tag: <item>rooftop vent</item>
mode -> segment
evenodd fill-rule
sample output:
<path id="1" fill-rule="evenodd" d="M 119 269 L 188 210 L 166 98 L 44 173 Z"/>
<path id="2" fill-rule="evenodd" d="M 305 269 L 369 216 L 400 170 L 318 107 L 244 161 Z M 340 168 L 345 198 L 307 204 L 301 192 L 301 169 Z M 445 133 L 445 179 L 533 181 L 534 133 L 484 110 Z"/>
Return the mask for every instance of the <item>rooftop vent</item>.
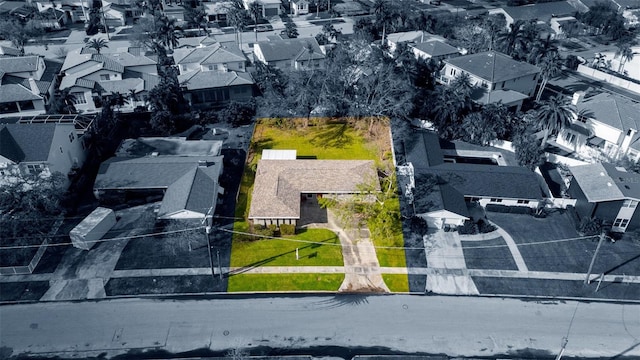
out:
<path id="1" fill-rule="evenodd" d="M 159 155 L 159 154 L 160 153 L 155 151 L 151 153 L 151 156 L 156 157 Z"/>

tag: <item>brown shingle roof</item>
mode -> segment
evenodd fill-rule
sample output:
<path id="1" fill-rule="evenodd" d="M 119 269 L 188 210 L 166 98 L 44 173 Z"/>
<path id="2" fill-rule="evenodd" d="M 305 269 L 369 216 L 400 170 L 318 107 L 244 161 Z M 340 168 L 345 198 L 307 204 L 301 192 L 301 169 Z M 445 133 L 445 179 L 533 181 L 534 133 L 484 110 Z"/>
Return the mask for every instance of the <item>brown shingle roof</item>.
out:
<path id="1" fill-rule="evenodd" d="M 300 193 L 343 194 L 350 194 L 359 192 L 359 185 L 377 178 L 373 161 L 369 160 L 260 160 L 257 169 L 249 215 L 249 219 L 268 218 L 292 218 L 296 219 L 300 217 Z"/>

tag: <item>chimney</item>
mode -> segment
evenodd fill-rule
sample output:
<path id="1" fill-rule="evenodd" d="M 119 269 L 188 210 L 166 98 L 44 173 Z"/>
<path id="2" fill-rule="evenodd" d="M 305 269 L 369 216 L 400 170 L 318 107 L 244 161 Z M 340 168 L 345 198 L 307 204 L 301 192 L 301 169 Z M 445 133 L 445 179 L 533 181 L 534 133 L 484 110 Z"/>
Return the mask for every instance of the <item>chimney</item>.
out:
<path id="1" fill-rule="evenodd" d="M 31 92 L 35 95 L 40 95 L 40 91 L 34 79 L 33 78 L 29 78 L 28 80 Z"/>
<path id="2" fill-rule="evenodd" d="M 206 167 L 208 166 L 208 162 L 205 160 L 198 160 L 198 167 Z"/>
<path id="3" fill-rule="evenodd" d="M 578 91 L 573 94 L 572 100 L 571 104 L 575 106 L 576 105 L 582 101 L 584 99 L 585 93 L 584 91 Z"/>

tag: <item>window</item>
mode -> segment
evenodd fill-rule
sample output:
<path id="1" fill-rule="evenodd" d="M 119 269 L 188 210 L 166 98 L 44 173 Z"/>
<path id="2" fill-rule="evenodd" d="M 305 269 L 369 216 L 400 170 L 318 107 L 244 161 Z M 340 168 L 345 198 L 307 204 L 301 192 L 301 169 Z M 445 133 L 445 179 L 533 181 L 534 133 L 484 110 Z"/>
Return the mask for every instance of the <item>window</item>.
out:
<path id="1" fill-rule="evenodd" d="M 617 227 L 626 228 L 629 222 L 629 219 L 624 219 L 618 218 L 614 220 L 613 227 Z"/>
<path id="2" fill-rule="evenodd" d="M 64 153 L 64 151 L 61 145 L 59 148 L 59 149 L 61 153 Z"/>
<path id="3" fill-rule="evenodd" d="M 564 137 L 564 140 L 569 143 L 573 144 L 575 142 L 576 138 L 575 134 L 571 133 L 572 132 L 567 132 Z"/>
<path id="4" fill-rule="evenodd" d="M 100 76 L 100 80 L 110 80 L 110 75 L 108 74 L 101 74 Z"/>
<path id="5" fill-rule="evenodd" d="M 456 70 L 452 68 L 450 72 L 450 76 L 451 75 L 455 76 L 456 74 Z"/>
<path id="6" fill-rule="evenodd" d="M 45 167 L 41 164 L 28 164 L 27 167 L 28 172 L 31 174 L 36 174 L 41 172 L 44 168 Z"/>
<path id="7" fill-rule="evenodd" d="M 624 201 L 622 207 L 631 208 L 636 208 L 638 204 L 638 201 L 628 199 Z"/>
<path id="8" fill-rule="evenodd" d="M 517 204 L 529 204 L 530 201 L 528 200 L 517 200 Z"/>
<path id="9" fill-rule="evenodd" d="M 496 198 L 492 198 L 491 197 L 490 202 L 497 203 L 501 203 L 502 201 L 502 199 Z"/>
<path id="10" fill-rule="evenodd" d="M 632 129 L 628 129 L 627 132 L 626 136 L 627 134 L 627 136 L 631 136 L 633 132 L 633 131 Z"/>
<path id="11" fill-rule="evenodd" d="M 84 92 L 74 92 L 70 94 L 73 96 L 75 105 L 81 104 L 85 104 L 87 103 Z"/>
<path id="12" fill-rule="evenodd" d="M 72 131 L 69 135 L 69 139 L 71 143 L 72 142 L 75 140 L 75 136 L 73 132 Z"/>

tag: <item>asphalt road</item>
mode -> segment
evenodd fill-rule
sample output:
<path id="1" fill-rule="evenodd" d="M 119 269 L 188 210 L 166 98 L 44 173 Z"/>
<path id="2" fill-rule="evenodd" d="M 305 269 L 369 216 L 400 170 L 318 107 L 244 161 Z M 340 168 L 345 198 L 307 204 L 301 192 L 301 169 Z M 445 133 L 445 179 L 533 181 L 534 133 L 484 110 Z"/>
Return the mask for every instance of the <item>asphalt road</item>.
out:
<path id="1" fill-rule="evenodd" d="M 640 357 L 640 305 L 581 303 L 569 302 L 527 302 L 514 299 L 494 299 L 469 297 L 413 296 L 404 295 L 384 296 L 345 295 L 340 296 L 276 297 L 237 299 L 193 300 L 160 300 L 136 299 L 73 303 L 46 303 L 0 306 L 0 346 L 10 348 L 14 353 L 62 353 L 64 357 L 96 355 L 103 352 L 113 355 L 135 349 L 153 348 L 176 352 L 207 348 L 218 351 L 235 347 L 307 348 L 315 346 L 366 347 L 382 347 L 405 352 L 441 353 L 459 356 L 488 356 L 498 354 L 516 355 L 519 351 L 535 349 L 538 355 L 552 356 L 560 350 L 562 339 L 569 332 L 565 356 L 610 357 L 621 355 Z"/>

